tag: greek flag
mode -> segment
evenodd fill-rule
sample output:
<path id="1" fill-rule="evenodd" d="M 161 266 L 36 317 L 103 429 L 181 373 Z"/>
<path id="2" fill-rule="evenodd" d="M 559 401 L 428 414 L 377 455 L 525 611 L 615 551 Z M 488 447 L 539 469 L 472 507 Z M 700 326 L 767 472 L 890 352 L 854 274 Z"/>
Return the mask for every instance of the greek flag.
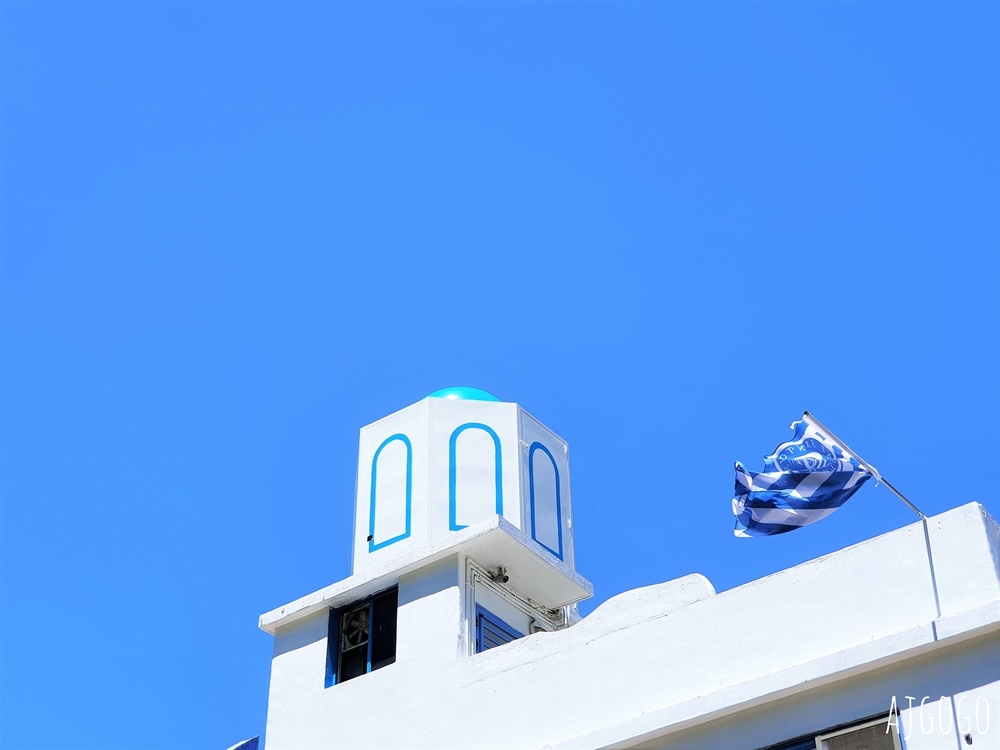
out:
<path id="1" fill-rule="evenodd" d="M 776 535 L 807 525 L 831 514 L 848 500 L 861 485 L 872 475 L 849 455 L 805 414 L 803 419 L 792 424 L 793 440 L 779 446 L 772 455 L 765 457 L 764 471 L 759 473 L 747 471 L 739 461 L 735 463 L 736 477 L 733 510 L 737 520 L 735 534 L 739 537 Z"/>

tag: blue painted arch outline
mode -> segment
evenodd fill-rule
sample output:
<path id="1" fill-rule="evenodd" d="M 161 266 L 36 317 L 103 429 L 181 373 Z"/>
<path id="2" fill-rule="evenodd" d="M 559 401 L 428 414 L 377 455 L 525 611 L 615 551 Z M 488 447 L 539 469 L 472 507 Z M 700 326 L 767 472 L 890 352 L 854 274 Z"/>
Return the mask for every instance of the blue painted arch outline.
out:
<path id="1" fill-rule="evenodd" d="M 452 532 L 468 527 L 457 523 L 457 464 L 456 460 L 458 436 L 467 429 L 478 429 L 486 432 L 492 439 L 494 444 L 495 482 L 495 508 L 498 515 L 503 515 L 502 474 L 502 459 L 500 439 L 495 431 L 486 424 L 469 422 L 461 425 L 452 432 L 449 442 L 449 528 Z"/>
<path id="2" fill-rule="evenodd" d="M 562 524 L 559 468 L 552 454 L 546 446 L 539 442 L 534 441 L 529 448 L 528 460 L 529 482 L 529 492 L 531 531 L 532 538 L 555 555 L 562 561 L 563 557 Z M 534 482 L 534 455 L 536 450 L 540 450 L 545 453 L 551 463 L 554 472 L 555 482 L 556 518 L 557 532 L 557 544 L 558 550 L 554 550 L 536 537 L 535 489 Z"/>
<path id="3" fill-rule="evenodd" d="M 412 465 L 413 455 L 412 446 L 407 436 L 401 433 L 397 433 L 384 440 L 375 452 L 372 460 L 370 498 L 369 531 L 368 545 L 370 553 L 385 547 L 409 537 L 411 532 L 412 504 Z M 402 534 L 378 543 L 374 542 L 378 459 L 383 449 L 392 442 L 399 440 L 406 448 L 405 514 L 405 530 Z"/>

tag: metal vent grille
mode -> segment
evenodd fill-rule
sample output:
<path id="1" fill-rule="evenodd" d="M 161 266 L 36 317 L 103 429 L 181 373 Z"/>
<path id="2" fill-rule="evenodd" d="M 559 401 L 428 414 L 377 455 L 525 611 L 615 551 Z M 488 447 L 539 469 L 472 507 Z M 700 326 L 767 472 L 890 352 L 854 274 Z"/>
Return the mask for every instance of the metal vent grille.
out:
<path id="1" fill-rule="evenodd" d="M 476 605 L 476 649 L 477 653 L 506 644 L 524 635 L 479 605 Z"/>

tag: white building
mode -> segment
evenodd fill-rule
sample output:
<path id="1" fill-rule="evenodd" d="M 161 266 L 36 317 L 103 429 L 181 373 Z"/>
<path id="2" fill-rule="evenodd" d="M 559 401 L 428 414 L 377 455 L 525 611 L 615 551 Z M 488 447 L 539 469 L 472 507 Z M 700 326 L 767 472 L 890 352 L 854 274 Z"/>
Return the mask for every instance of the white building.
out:
<path id="1" fill-rule="evenodd" d="M 592 585 L 575 571 L 567 443 L 519 407 L 471 389 L 451 388 L 361 429 L 351 577 L 262 615 L 259 627 L 275 636 L 266 731 L 266 750 L 361 748 L 503 748 L 718 750 L 862 750 L 995 750 L 1000 747 L 1000 526 L 975 502 L 720 594 L 699 574 L 623 593 L 580 620 L 574 605 L 592 594 Z"/>

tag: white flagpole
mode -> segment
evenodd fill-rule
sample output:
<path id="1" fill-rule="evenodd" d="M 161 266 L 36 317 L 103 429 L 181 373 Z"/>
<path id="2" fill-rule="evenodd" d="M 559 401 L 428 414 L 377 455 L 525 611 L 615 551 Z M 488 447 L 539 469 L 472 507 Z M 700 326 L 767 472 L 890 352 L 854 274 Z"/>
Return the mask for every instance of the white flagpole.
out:
<path id="1" fill-rule="evenodd" d="M 873 476 L 908 506 L 922 519 L 926 521 L 926 516 L 918 509 L 887 481 L 870 465 L 862 459 L 809 412 L 805 410 L 804 415 L 805 418 L 827 434 L 831 440 L 841 447 L 844 451 L 856 459 L 860 465 L 870 472 Z"/>

